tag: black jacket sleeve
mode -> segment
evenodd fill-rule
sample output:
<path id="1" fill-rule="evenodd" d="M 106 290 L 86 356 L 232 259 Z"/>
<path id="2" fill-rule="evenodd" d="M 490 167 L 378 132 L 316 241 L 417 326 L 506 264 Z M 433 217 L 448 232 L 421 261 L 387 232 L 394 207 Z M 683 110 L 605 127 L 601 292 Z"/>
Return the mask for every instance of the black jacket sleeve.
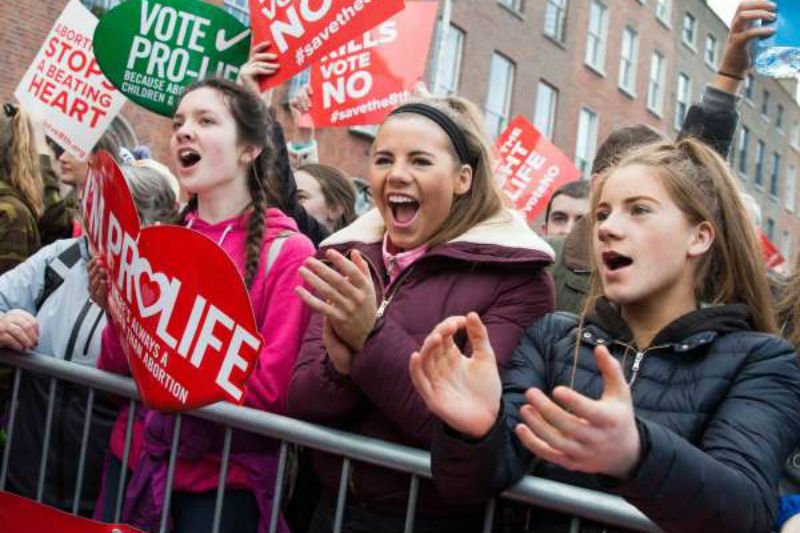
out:
<path id="1" fill-rule="evenodd" d="M 738 97 L 724 91 L 708 86 L 700 103 L 693 105 L 688 111 L 678 138 L 693 137 L 700 139 L 716 150 L 722 157 L 727 159 L 739 118 L 736 108 Z"/>
<path id="2" fill-rule="evenodd" d="M 300 231 L 308 237 L 316 247 L 329 235 L 329 231 L 313 217 L 308 214 L 297 199 L 297 187 L 291 167 L 283 129 L 279 122 L 273 117 L 272 138 L 276 153 L 276 172 L 280 189 L 283 193 L 284 206 L 286 213 L 295 220 Z"/>
<path id="3" fill-rule="evenodd" d="M 556 326 L 553 314 L 544 317 L 526 331 L 508 363 L 499 369 L 503 385 L 502 404 L 497 423 L 485 437 L 479 441 L 471 440 L 437 421 L 432 442 L 432 470 L 434 481 L 440 493 L 446 500 L 463 505 L 482 503 L 506 489 L 531 471 L 535 458 L 522 444 L 515 434 L 515 427 L 520 421 L 519 410 L 526 402 L 525 393 L 528 389 L 534 387 L 546 390 L 546 349 L 550 345 L 544 335 L 559 335 L 558 331 L 566 328 Z"/>
<path id="4" fill-rule="evenodd" d="M 625 498 L 666 531 L 697 532 L 714 531 L 770 531 L 774 523 L 778 501 L 777 484 L 785 458 L 789 455 L 800 434 L 800 371 L 793 348 L 783 340 L 765 336 L 764 341 L 753 347 L 745 365 L 725 395 L 725 399 L 712 415 L 698 447 L 658 424 L 637 419 L 644 446 L 642 462 L 634 478 L 610 490 Z"/>

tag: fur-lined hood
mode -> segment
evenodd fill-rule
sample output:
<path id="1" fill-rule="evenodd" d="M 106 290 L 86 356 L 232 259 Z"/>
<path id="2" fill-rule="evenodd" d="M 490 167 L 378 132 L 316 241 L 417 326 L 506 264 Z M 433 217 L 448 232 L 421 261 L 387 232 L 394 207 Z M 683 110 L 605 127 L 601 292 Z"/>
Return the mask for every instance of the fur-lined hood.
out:
<path id="1" fill-rule="evenodd" d="M 483 262 L 517 263 L 524 262 L 551 263 L 555 257 L 551 247 L 528 226 L 524 219 L 518 212 L 507 209 L 503 210 L 452 240 L 429 251 L 427 255 L 447 256 L 468 261 Z M 332 235 L 321 243 L 321 248 L 332 247 L 341 250 L 382 243 L 386 229 L 383 219 L 377 209 L 372 209 L 345 228 Z"/>

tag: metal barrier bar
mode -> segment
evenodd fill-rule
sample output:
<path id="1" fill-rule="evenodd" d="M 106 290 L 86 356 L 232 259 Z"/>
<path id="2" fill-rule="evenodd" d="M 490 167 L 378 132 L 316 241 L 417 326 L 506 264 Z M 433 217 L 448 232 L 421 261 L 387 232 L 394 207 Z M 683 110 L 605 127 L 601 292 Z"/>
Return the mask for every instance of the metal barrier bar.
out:
<path id="1" fill-rule="evenodd" d="M 87 400 L 86 412 L 84 420 L 84 424 L 79 457 L 76 484 L 72 510 L 73 516 L 78 514 L 80 498 L 82 493 L 84 472 L 90 431 L 91 418 L 94 402 L 94 389 L 90 387 Z"/>
<path id="2" fill-rule="evenodd" d="M 15 370 L 8 425 L 7 426 L 6 442 L 3 457 L 2 467 L 0 473 L 0 490 L 5 490 L 10 454 L 14 431 L 15 420 L 18 402 L 18 398 L 22 371 L 18 366 Z"/>
<path id="3" fill-rule="evenodd" d="M 227 478 L 230 456 L 230 451 L 232 436 L 232 428 L 228 425 L 225 432 L 223 446 L 223 450 L 221 458 L 221 465 L 214 514 L 212 529 L 212 533 L 218 533 L 221 521 L 221 516 L 224 502 L 225 486 Z"/>
<path id="4" fill-rule="evenodd" d="M 191 415 L 238 429 L 294 443 L 349 458 L 426 478 L 431 478 L 430 458 L 427 452 L 352 434 L 261 411 L 221 402 L 193 411 Z M 619 497 L 531 476 L 528 476 L 503 493 L 503 497 L 582 517 L 613 526 L 631 530 L 656 533 L 661 530 L 636 508 Z M 0 350 L 0 362 L 28 370 L 43 372 L 61 379 L 132 398 L 140 398 L 133 383 L 130 379 L 37 354 L 20 355 Z"/>
<path id="5" fill-rule="evenodd" d="M 350 458 L 344 456 L 343 460 L 337 500 L 334 525 L 334 533 L 341 533 L 343 519 L 344 517 L 344 510 L 346 503 L 348 485 L 351 463 Z"/>
<path id="6" fill-rule="evenodd" d="M 37 484 L 36 501 L 42 503 L 45 482 L 46 471 L 49 455 L 49 446 L 52 429 L 53 416 L 55 407 L 55 396 L 58 379 L 53 376 L 50 381 L 48 403 L 45 426 L 45 431 L 43 439 L 42 456 L 40 463 L 39 475 Z"/>
<path id="7" fill-rule="evenodd" d="M 137 404 L 134 399 L 130 399 L 129 403 L 128 418 L 126 425 L 126 431 L 120 475 L 116 497 L 114 515 L 114 522 L 119 522 L 121 516 L 126 486 L 126 481 L 129 458 L 132 442 L 133 428 Z"/>
<path id="8" fill-rule="evenodd" d="M 280 513 L 280 509 L 283 492 L 283 482 L 285 475 L 285 470 L 288 453 L 288 443 L 285 441 L 281 441 L 280 452 L 274 491 L 269 529 L 269 533 L 277 533 L 278 520 Z"/>
<path id="9" fill-rule="evenodd" d="M 486 504 L 486 509 L 484 515 L 484 522 L 482 532 L 485 533 L 491 533 L 494 517 L 496 503 L 496 499 L 492 497 Z"/>
<path id="10" fill-rule="evenodd" d="M 412 533 L 413 529 L 417 503 L 418 499 L 419 483 L 419 477 L 415 475 L 412 475 L 410 484 L 409 493 L 406 516 L 404 527 L 404 533 Z"/>
<path id="11" fill-rule="evenodd" d="M 175 416 L 175 424 L 173 432 L 173 438 L 170 453 L 167 473 L 167 477 L 165 485 L 165 496 L 164 505 L 161 518 L 160 533 L 166 533 L 170 513 L 170 509 L 175 469 L 176 465 L 179 444 L 182 419 L 182 414 L 178 412 Z"/>

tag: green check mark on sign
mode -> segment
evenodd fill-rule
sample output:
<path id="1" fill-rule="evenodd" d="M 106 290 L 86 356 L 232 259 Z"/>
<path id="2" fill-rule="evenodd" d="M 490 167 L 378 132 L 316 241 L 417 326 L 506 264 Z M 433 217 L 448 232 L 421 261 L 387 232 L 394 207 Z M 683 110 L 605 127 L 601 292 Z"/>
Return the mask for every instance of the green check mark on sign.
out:
<path id="1" fill-rule="evenodd" d="M 163 116 L 172 116 L 177 102 L 185 87 L 196 81 L 213 76 L 220 76 L 233 80 L 248 57 L 250 30 L 227 12 L 201 0 L 128 0 L 114 8 L 101 18 L 94 35 L 94 52 L 103 73 L 122 93 L 138 104 Z"/>

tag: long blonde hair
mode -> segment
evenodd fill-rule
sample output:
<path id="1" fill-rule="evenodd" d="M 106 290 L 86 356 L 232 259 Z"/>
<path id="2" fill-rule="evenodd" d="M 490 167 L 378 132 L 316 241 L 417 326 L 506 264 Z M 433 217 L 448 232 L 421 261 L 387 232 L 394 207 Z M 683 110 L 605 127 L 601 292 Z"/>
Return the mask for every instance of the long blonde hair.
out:
<path id="1" fill-rule="evenodd" d="M 492 153 L 485 134 L 486 129 L 480 113 L 473 103 L 463 98 L 453 96 L 440 98 L 430 97 L 412 101 L 433 107 L 447 115 L 456 125 L 464 136 L 469 158 L 474 161 L 471 187 L 466 193 L 455 198 L 447 218 L 427 243 L 432 248 L 450 241 L 499 212 L 504 204 L 492 171 Z M 449 143 L 449 149 L 454 160 L 458 163 L 459 159 L 453 146 Z M 403 113 L 391 116 L 386 120 L 393 120 L 407 116 Z"/>
<path id="2" fill-rule="evenodd" d="M 741 199 L 739 186 L 724 159 L 714 150 L 698 140 L 689 138 L 674 142 L 662 142 L 644 146 L 629 153 L 616 165 L 596 177 L 593 186 L 591 214 L 595 212 L 604 186 L 609 176 L 617 169 L 631 165 L 642 165 L 655 169 L 674 202 L 692 224 L 707 222 L 713 227 L 715 237 L 710 250 L 700 259 L 695 276 L 695 294 L 698 300 L 712 305 L 719 304 L 742 303 L 748 306 L 753 317 L 755 327 L 758 331 L 776 333 L 775 317 L 767 281 L 767 273 L 754 228 L 751 224 Z M 603 292 L 593 254 L 592 259 L 592 285 L 586 309 L 592 309 Z M 591 234 L 595 233 L 595 220 L 591 217 Z"/>
<path id="3" fill-rule="evenodd" d="M 38 219 L 44 211 L 43 198 L 44 187 L 39 166 L 38 158 L 35 146 L 33 128 L 27 115 L 21 108 L 7 104 L 5 109 L 9 109 L 13 116 L 8 116 L 8 112 L 0 113 L 0 179 L 4 179 L 16 190 L 21 194 Z"/>

